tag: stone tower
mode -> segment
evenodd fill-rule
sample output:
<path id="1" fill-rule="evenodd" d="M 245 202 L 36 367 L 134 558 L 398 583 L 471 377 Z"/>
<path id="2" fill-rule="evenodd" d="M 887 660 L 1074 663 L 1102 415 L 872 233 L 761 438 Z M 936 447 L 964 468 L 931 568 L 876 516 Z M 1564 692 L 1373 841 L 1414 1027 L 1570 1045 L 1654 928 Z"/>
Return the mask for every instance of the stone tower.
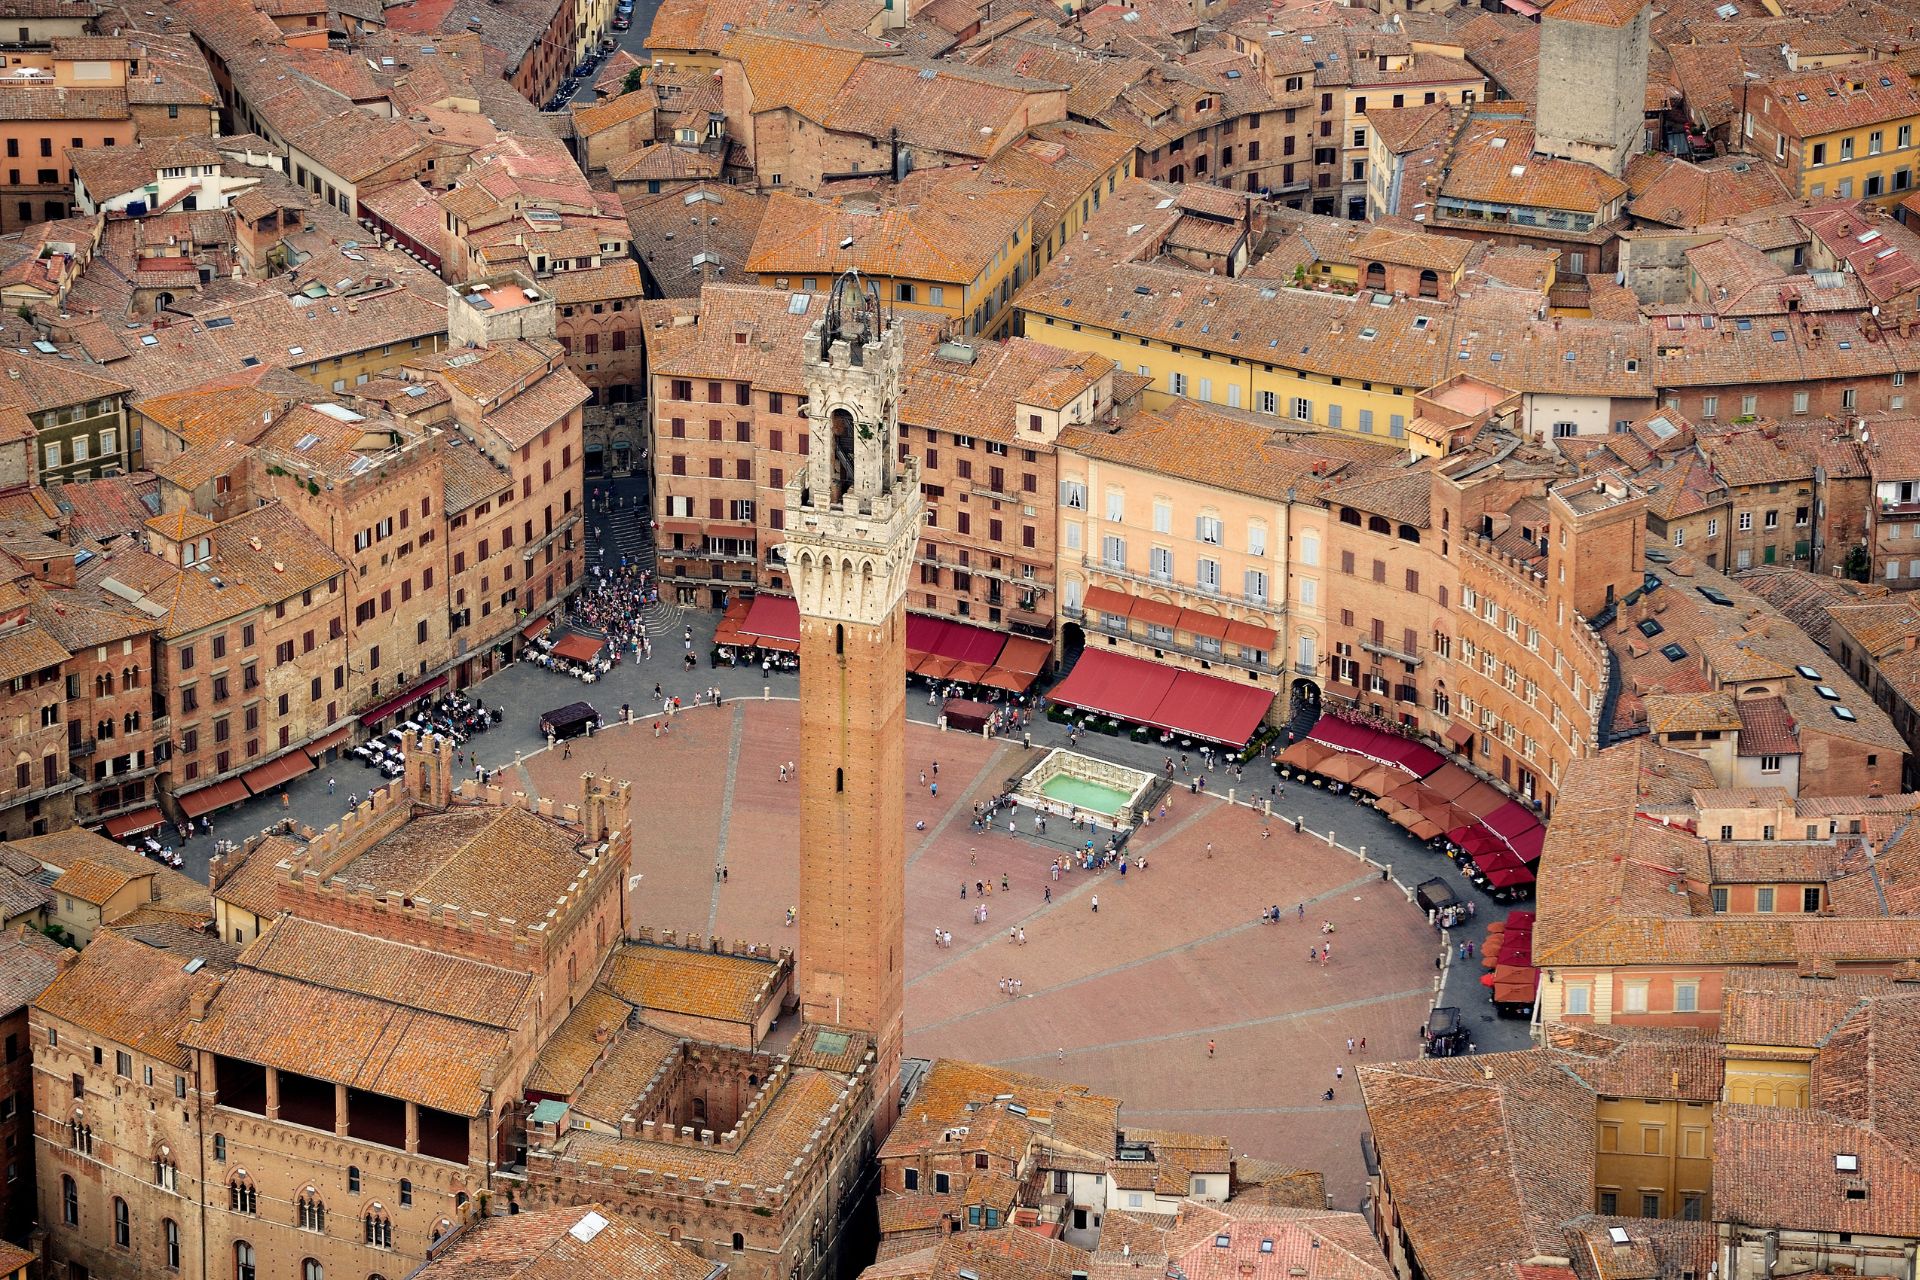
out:
<path id="1" fill-rule="evenodd" d="M 810 436 L 807 462 L 788 486 L 784 553 L 801 614 L 800 689 L 801 875 L 797 983 L 805 1019 L 869 1032 L 876 1042 L 879 1138 L 896 1113 L 904 1001 L 904 806 L 905 596 L 923 517 L 918 460 L 900 458 L 897 404 L 903 361 L 902 336 L 873 286 L 850 272 L 835 283 L 824 317 L 806 335 L 804 356 Z"/>
<path id="2" fill-rule="evenodd" d="M 1643 150 L 1651 15 L 1651 0 L 1553 0 L 1541 17 L 1534 151 L 1540 154 L 1587 162 L 1620 177 L 1629 158 Z"/>

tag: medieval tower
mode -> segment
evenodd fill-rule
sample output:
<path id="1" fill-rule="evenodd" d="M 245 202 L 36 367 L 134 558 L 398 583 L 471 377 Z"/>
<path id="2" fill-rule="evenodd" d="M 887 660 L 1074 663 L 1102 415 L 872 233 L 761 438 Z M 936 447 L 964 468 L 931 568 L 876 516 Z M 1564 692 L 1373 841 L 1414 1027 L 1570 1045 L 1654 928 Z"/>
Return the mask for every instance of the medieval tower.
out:
<path id="1" fill-rule="evenodd" d="M 923 517 L 917 460 L 900 458 L 897 402 L 903 362 L 902 335 L 873 287 L 850 272 L 835 284 L 825 313 L 806 336 L 804 358 L 810 432 L 807 462 L 787 488 L 785 557 L 800 610 L 801 797 L 801 873 L 797 981 L 803 1015 L 809 1022 L 858 1029 L 875 1037 L 878 1136 L 883 1138 L 897 1110 L 904 1004 L 904 814 L 905 596 Z"/>

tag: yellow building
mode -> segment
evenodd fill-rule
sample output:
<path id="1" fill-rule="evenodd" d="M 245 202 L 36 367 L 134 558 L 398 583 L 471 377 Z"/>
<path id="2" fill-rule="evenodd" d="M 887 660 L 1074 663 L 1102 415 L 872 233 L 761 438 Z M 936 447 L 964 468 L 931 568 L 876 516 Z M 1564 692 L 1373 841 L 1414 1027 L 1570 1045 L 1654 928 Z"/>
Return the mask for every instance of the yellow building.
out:
<path id="1" fill-rule="evenodd" d="M 1602 1095 L 1595 1100 L 1597 1145 L 1595 1169 L 1596 1211 L 1602 1214 L 1705 1221 L 1711 1219 L 1712 1107 L 1709 1101 L 1666 1098 L 1631 1098 Z"/>
<path id="2" fill-rule="evenodd" d="M 1805 198 L 1897 200 L 1915 188 L 1916 127 L 1920 125 L 1920 93 L 1899 65 L 1857 64 L 1807 72 L 1753 85 L 1747 92 L 1746 149 L 1777 165 L 1793 192 Z"/>
<path id="3" fill-rule="evenodd" d="M 798 292 L 826 292 L 841 273 L 853 269 L 877 285 L 883 297 L 896 311 L 947 321 L 956 336 L 1005 336 L 1015 291 L 1026 281 L 1034 218 L 1044 199 L 1041 190 L 995 186 L 966 170 L 918 173 L 867 200 L 815 198 L 775 192 L 762 220 L 745 268 L 763 285 Z"/>
<path id="4" fill-rule="evenodd" d="M 1176 401 L 1160 412 L 1141 412 L 1116 427 L 1075 427 L 1060 437 L 1059 570 L 1063 614 L 1082 626 L 1086 645 L 1267 687 L 1277 694 L 1274 715 L 1284 715 L 1292 675 L 1313 676 L 1324 639 L 1322 581 L 1326 556 L 1325 507 L 1308 499 L 1358 466 L 1396 459 L 1400 452 L 1304 430 L 1288 431 L 1255 415 Z"/>
<path id="5" fill-rule="evenodd" d="M 1444 375 L 1445 347 L 1428 343 L 1428 332 L 1445 321 L 1443 304 L 1396 298 L 1381 306 L 1359 298 L 1286 287 L 1275 282 L 1208 277 L 1174 266 L 1133 262 L 1105 265 L 1076 253 L 1046 272 L 1020 296 L 1020 322 L 1025 336 L 1070 350 L 1089 350 L 1112 359 L 1124 370 L 1151 379 L 1142 402 L 1152 410 L 1186 399 L 1344 433 L 1421 453 L 1436 453 L 1438 447 L 1406 430 L 1417 413 L 1415 394 Z"/>

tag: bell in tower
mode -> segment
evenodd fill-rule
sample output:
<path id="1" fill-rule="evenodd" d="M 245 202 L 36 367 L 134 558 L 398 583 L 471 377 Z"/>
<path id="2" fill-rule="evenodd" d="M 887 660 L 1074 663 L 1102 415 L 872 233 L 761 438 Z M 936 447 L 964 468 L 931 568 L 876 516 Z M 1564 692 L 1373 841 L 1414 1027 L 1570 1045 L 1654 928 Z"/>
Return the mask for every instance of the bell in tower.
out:
<path id="1" fill-rule="evenodd" d="M 873 500 L 893 488 L 898 444 L 896 405 L 903 360 L 901 331 L 883 307 L 877 287 L 850 270 L 836 280 L 824 315 L 808 333 L 806 371 L 810 423 L 808 481 L 802 505 L 839 509 L 851 501 L 856 510 L 871 511 Z"/>

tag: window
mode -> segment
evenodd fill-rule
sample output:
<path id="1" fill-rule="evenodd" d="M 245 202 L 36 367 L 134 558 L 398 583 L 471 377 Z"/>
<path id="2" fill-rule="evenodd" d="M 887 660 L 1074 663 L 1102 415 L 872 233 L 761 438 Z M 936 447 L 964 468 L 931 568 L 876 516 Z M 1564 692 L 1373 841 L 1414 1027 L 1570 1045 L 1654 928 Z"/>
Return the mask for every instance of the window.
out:
<path id="1" fill-rule="evenodd" d="M 230 1208 L 232 1212 L 251 1215 L 257 1213 L 257 1190 L 245 1174 L 237 1173 L 229 1182 Z"/>
<path id="2" fill-rule="evenodd" d="M 62 1175 L 61 1182 L 62 1212 L 62 1220 L 65 1225 L 77 1227 L 79 1216 L 77 1185 L 70 1175 Z"/>
<path id="3" fill-rule="evenodd" d="M 130 1212 L 127 1204 L 123 1198 L 115 1196 L 112 1204 L 113 1222 L 113 1243 L 115 1248 L 123 1251 L 131 1249 L 131 1235 Z"/>
<path id="4" fill-rule="evenodd" d="M 409 1206 L 413 1204 L 413 1188 L 411 1180 L 402 1178 L 399 1183 L 399 1201 L 402 1206 Z"/>
<path id="5" fill-rule="evenodd" d="M 227 1153 L 226 1140 L 223 1134 L 215 1134 L 213 1141 L 214 1158 L 216 1162 L 225 1162 Z"/>
<path id="6" fill-rule="evenodd" d="M 1583 984 L 1568 984 L 1565 989 L 1566 1014 L 1576 1016 L 1585 1016 L 1591 1013 L 1591 987 Z"/>
<path id="7" fill-rule="evenodd" d="M 324 1280 L 324 1271 L 321 1263 L 311 1257 L 302 1260 L 302 1280 Z"/>
<path id="8" fill-rule="evenodd" d="M 1761 772 L 1766 773 L 1778 773 L 1781 769 L 1781 755 L 1762 755 L 1761 760 Z"/>
<path id="9" fill-rule="evenodd" d="M 1767 914 L 1774 911 L 1775 890 L 1770 886 L 1757 888 L 1755 892 L 1755 909 L 1757 913 Z"/>
<path id="10" fill-rule="evenodd" d="M 323 1202 L 316 1192 L 310 1190 L 302 1192 L 298 1199 L 296 1208 L 297 1222 L 301 1229 L 319 1232 L 325 1230 L 325 1210 Z"/>
<path id="11" fill-rule="evenodd" d="M 1224 525 L 1220 518 L 1209 516 L 1199 516 L 1196 521 L 1196 536 L 1199 541 L 1212 545 L 1221 545 L 1223 541 Z"/>
<path id="12" fill-rule="evenodd" d="M 1647 1012 L 1648 1004 L 1648 985 L 1644 982 L 1629 982 L 1622 989 L 1622 1011 L 1631 1014 L 1643 1014 Z"/>
<path id="13" fill-rule="evenodd" d="M 1713 887 L 1711 893 L 1712 909 L 1717 913 L 1725 913 L 1729 907 L 1729 890 L 1725 887 Z"/>
<path id="14" fill-rule="evenodd" d="M 178 1271 L 180 1267 L 181 1246 L 178 1223 L 171 1219 L 163 1219 L 164 1266 L 169 1270 Z"/>
<path id="15" fill-rule="evenodd" d="M 350 1165 L 347 1171 L 347 1189 L 350 1194 L 358 1194 L 361 1190 L 361 1174 L 358 1167 Z"/>
<path id="16" fill-rule="evenodd" d="M 367 1212 L 363 1219 L 364 1239 L 367 1244 L 380 1248 L 392 1248 L 392 1229 L 390 1219 L 376 1206 Z"/>
<path id="17" fill-rule="evenodd" d="M 1679 1012 L 1696 1012 L 1698 1008 L 1698 983 L 1690 981 L 1677 981 L 1674 985 L 1674 1011 Z"/>
<path id="18" fill-rule="evenodd" d="M 247 1241 L 236 1241 L 233 1246 L 234 1262 L 234 1280 L 257 1280 L 255 1254 L 252 1246 Z"/>

